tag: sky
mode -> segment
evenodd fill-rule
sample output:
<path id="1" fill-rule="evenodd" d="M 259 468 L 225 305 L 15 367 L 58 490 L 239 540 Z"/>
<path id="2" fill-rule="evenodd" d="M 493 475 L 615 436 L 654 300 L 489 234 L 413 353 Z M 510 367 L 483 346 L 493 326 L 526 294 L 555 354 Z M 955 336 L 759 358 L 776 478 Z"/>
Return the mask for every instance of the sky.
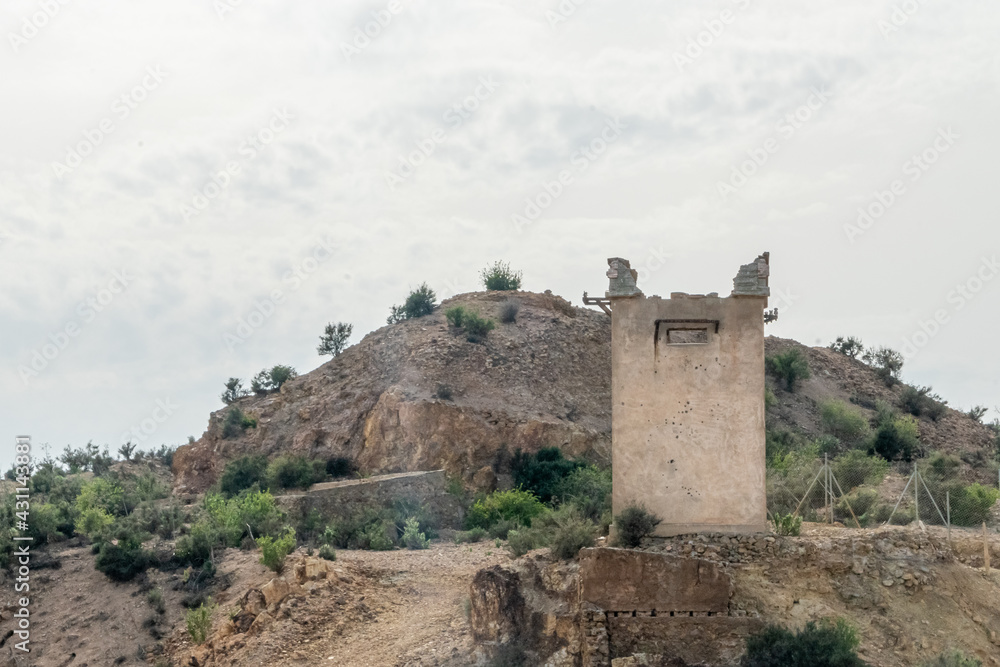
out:
<path id="1" fill-rule="evenodd" d="M 1000 406 L 1000 361 L 995 351 L 1000 282 L 1000 231 L 995 181 L 1000 103 L 1000 6 L 983 1 L 849 0 L 835 3 L 735 0 L 669 3 L 625 0 L 406 0 L 279 3 L 261 0 L 174 0 L 160 3 L 6 0 L 0 8 L 0 426 L 0 465 L 10 465 L 16 434 L 60 453 L 65 445 L 181 444 L 202 434 L 226 379 L 284 363 L 306 372 L 324 362 L 314 349 L 327 321 L 352 322 L 355 342 L 384 324 L 390 307 L 425 280 L 441 298 L 478 288 L 478 271 L 497 259 L 523 271 L 525 289 L 554 292 L 581 306 L 582 293 L 604 294 L 608 257 L 630 258 L 645 294 L 729 292 L 737 269 L 764 251 L 771 252 L 771 305 L 781 314 L 766 332 L 818 346 L 846 334 L 905 352 L 904 381 L 932 387 L 955 407 Z"/>

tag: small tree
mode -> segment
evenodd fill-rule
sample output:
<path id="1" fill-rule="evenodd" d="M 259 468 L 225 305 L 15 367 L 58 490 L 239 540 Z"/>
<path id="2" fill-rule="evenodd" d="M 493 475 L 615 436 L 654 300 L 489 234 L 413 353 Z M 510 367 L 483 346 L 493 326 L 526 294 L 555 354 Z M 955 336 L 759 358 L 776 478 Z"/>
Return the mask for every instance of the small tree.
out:
<path id="1" fill-rule="evenodd" d="M 766 358 L 765 363 L 769 371 L 778 378 L 784 381 L 786 390 L 793 393 L 797 383 L 801 380 L 809 378 L 811 374 L 807 358 L 799 348 L 793 348 L 784 352 Z"/>
<path id="2" fill-rule="evenodd" d="M 436 293 L 423 282 L 417 289 L 411 291 L 403 305 L 399 306 L 392 305 L 390 315 L 387 319 L 387 324 L 393 324 L 408 319 L 416 318 L 431 314 L 433 311 L 436 299 Z"/>
<path id="3" fill-rule="evenodd" d="M 276 365 L 269 369 L 263 369 L 254 377 L 251 383 L 251 390 L 256 394 L 261 396 L 269 393 L 278 391 L 284 383 L 293 378 L 297 377 L 297 372 L 292 366 Z"/>
<path id="4" fill-rule="evenodd" d="M 320 337 L 320 343 L 317 349 L 318 355 L 330 355 L 335 357 L 342 353 L 345 348 L 353 330 L 353 325 L 347 323 L 339 322 L 337 323 L 328 323 L 325 328 L 324 334 Z"/>
<path id="5" fill-rule="evenodd" d="M 989 410 L 986 406 L 979 405 L 971 408 L 967 413 L 968 416 L 975 421 L 982 423 L 982 418 L 986 415 Z"/>
<path id="6" fill-rule="evenodd" d="M 878 348 L 868 348 L 862 356 L 862 360 L 867 364 L 875 368 L 876 372 L 883 380 L 887 386 L 893 386 L 899 379 L 904 360 L 902 354 L 887 347 L 881 346 Z"/>
<path id="7" fill-rule="evenodd" d="M 829 348 L 855 360 L 864 350 L 862 340 L 853 336 L 846 337 L 838 336 L 836 341 L 830 344 Z"/>
<path id="8" fill-rule="evenodd" d="M 124 461 L 128 462 L 132 460 L 132 456 L 136 449 L 137 445 L 132 443 L 133 442 L 129 441 L 119 447 L 118 452 Z"/>
<path id="9" fill-rule="evenodd" d="M 220 397 L 223 402 L 228 405 L 250 394 L 243 386 L 241 379 L 236 377 L 230 377 L 225 384 L 225 390 Z"/>
<path id="10" fill-rule="evenodd" d="M 482 270 L 481 275 L 481 279 L 484 285 L 487 290 L 504 291 L 509 291 L 520 290 L 522 274 L 520 271 L 514 271 L 510 269 L 509 263 L 498 261 Z"/>

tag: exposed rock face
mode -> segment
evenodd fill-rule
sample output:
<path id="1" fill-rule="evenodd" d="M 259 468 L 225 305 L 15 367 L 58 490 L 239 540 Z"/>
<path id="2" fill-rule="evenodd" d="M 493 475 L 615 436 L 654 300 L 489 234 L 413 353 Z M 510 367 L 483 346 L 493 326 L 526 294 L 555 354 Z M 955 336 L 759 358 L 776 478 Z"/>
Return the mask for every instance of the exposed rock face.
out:
<path id="1" fill-rule="evenodd" d="M 342 456 L 353 459 L 364 472 L 377 473 L 443 469 L 471 483 L 473 475 L 485 467 L 499 471 L 515 450 L 535 451 L 546 446 L 560 446 L 568 456 L 610 460 L 610 320 L 604 313 L 575 307 L 552 294 L 486 292 L 460 295 L 446 301 L 431 315 L 381 328 L 326 364 L 285 384 L 277 394 L 240 399 L 239 408 L 258 419 L 258 426 L 233 439 L 222 439 L 220 430 L 228 408 L 212 413 L 207 431 L 197 442 L 180 448 L 173 459 L 177 490 L 202 491 L 215 481 L 227 461 L 249 453 L 293 453 L 316 458 Z M 497 320 L 501 302 L 511 297 L 522 304 L 515 323 L 497 325 L 482 344 L 471 343 L 447 323 L 443 311 L 457 304 Z M 493 483 L 484 472 L 479 480 Z"/>
<path id="2" fill-rule="evenodd" d="M 179 448 L 173 459 L 177 491 L 199 492 L 213 484 L 227 461 L 250 453 L 294 453 L 316 458 L 345 456 L 371 474 L 441 469 L 487 489 L 504 470 L 504 463 L 517 448 L 532 452 L 546 446 L 560 446 L 567 456 L 610 460 L 611 408 L 610 318 L 601 311 L 576 308 L 559 297 L 549 294 L 488 292 L 459 295 L 443 303 L 432 315 L 378 329 L 336 358 L 284 385 L 278 394 L 240 399 L 239 408 L 258 419 L 258 426 L 231 440 L 220 437 L 227 407 L 211 414 L 207 430 L 197 442 Z M 791 340 L 766 338 L 767 355 L 797 345 L 807 353 L 813 374 L 793 395 L 775 388 L 779 404 L 767 414 L 768 428 L 791 428 L 814 436 L 820 432 L 818 402 L 832 398 L 898 402 L 899 385 L 888 389 L 868 366 L 825 348 L 806 348 Z M 992 454 L 993 437 L 989 429 L 950 408 L 937 422 L 923 417 L 918 421 L 923 446 L 963 455 L 970 463 L 983 462 Z M 497 320 L 501 302 L 513 297 L 522 304 L 515 324 L 498 324 L 482 344 L 471 343 L 445 322 L 444 310 L 457 304 Z M 963 465 L 968 481 L 993 482 L 985 465 Z"/>

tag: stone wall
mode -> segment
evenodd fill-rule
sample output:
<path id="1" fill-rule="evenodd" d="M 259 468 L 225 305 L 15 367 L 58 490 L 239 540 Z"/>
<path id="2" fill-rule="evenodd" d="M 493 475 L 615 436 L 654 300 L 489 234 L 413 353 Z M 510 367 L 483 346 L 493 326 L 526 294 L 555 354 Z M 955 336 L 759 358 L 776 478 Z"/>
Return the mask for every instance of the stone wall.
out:
<path id="1" fill-rule="evenodd" d="M 462 520 L 460 503 L 454 495 L 447 493 L 447 479 L 444 470 L 390 474 L 364 478 L 315 484 L 302 494 L 278 496 L 277 500 L 286 511 L 295 516 L 304 516 L 315 509 L 325 516 L 346 516 L 372 505 L 385 506 L 403 498 L 428 508 L 436 517 L 442 526 L 459 526 Z"/>
<path id="2" fill-rule="evenodd" d="M 630 503 L 643 504 L 662 519 L 655 534 L 663 536 L 701 531 L 728 532 L 755 532 L 766 527 L 764 389 L 764 309 L 767 303 L 766 258 L 762 256 L 756 263 L 742 267 L 733 296 L 672 294 L 670 298 L 646 297 L 632 286 L 615 286 L 623 271 L 616 271 L 608 295 L 612 303 L 612 420 L 613 504 L 615 515 Z M 759 287 L 748 286 L 759 270 L 765 274 Z"/>
<path id="3" fill-rule="evenodd" d="M 608 667 L 613 659 L 641 652 L 654 653 L 663 664 L 706 664 L 724 667 L 737 664 L 746 636 L 761 626 L 760 620 L 731 610 L 732 580 L 725 566 L 694 558 L 620 549 L 582 549 L 578 563 L 551 562 L 537 552 L 506 566 L 498 566 L 478 572 L 471 587 L 471 624 L 474 637 L 487 659 L 509 643 L 527 650 L 530 663 L 552 667 Z"/>

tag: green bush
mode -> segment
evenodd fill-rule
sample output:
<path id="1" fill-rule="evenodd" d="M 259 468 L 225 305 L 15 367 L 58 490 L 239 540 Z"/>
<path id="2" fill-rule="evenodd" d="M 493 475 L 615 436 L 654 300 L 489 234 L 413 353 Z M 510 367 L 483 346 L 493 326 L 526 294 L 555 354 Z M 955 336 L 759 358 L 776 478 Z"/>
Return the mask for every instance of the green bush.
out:
<path id="1" fill-rule="evenodd" d="M 522 528 L 515 530 L 511 530 L 508 535 L 507 542 L 507 547 L 513 558 L 518 558 L 532 550 L 545 546 L 543 539 L 539 531 L 531 528 Z"/>
<path id="2" fill-rule="evenodd" d="M 806 355 L 798 348 L 792 348 L 784 352 L 766 357 L 765 364 L 768 371 L 777 378 L 783 381 L 788 392 L 793 392 L 798 382 L 810 378 L 810 369 Z"/>
<path id="3" fill-rule="evenodd" d="M 279 391 L 284 384 L 290 380 L 298 376 L 297 372 L 293 367 L 284 365 L 276 365 L 269 369 L 266 368 L 260 371 L 251 381 L 251 391 L 258 395 L 266 395 L 266 394 Z"/>
<path id="4" fill-rule="evenodd" d="M 500 310 L 499 319 L 501 323 L 508 324 L 515 323 L 520 308 L 520 304 L 517 300 L 509 299 L 501 303 Z"/>
<path id="5" fill-rule="evenodd" d="M 285 558 L 295 549 L 296 545 L 295 533 L 294 529 L 289 528 L 282 536 L 277 538 L 267 535 L 257 538 L 256 542 L 261 551 L 260 563 L 272 570 L 280 573 L 283 568 Z"/>
<path id="6" fill-rule="evenodd" d="M 659 517 L 648 511 L 643 505 L 630 504 L 614 517 L 614 524 L 617 543 L 621 546 L 627 548 L 635 548 L 640 546 L 642 539 L 652 533 L 661 521 Z"/>
<path id="7" fill-rule="evenodd" d="M 824 429 L 829 433 L 847 442 L 855 442 L 867 436 L 870 430 L 868 419 L 861 410 L 843 401 L 831 400 L 821 403 L 821 421 Z"/>
<path id="8" fill-rule="evenodd" d="M 863 667 L 868 665 L 858 657 L 856 652 L 859 642 L 855 630 L 842 619 L 834 621 L 825 620 L 819 623 L 808 622 L 803 630 L 794 633 L 784 628 L 771 625 L 747 638 L 747 650 L 740 664 L 744 667 Z"/>
<path id="9" fill-rule="evenodd" d="M 775 531 L 778 535 L 787 536 L 797 536 L 801 534 L 802 517 L 797 515 L 775 513 L 773 516 L 773 523 L 775 527 Z"/>
<path id="10" fill-rule="evenodd" d="M 838 519 L 842 521 L 852 521 L 855 516 L 864 525 L 862 518 L 874 507 L 878 500 L 878 494 L 875 489 L 867 488 L 857 488 L 847 494 L 839 500 L 835 507 L 835 513 Z M 853 518 L 851 513 L 853 510 Z"/>
<path id="11" fill-rule="evenodd" d="M 305 488 L 325 479 L 326 467 L 323 461 L 316 460 L 312 461 L 301 456 L 283 455 L 276 458 L 269 463 L 265 474 L 269 489 Z"/>
<path id="12" fill-rule="evenodd" d="M 515 519 L 503 519 L 494 524 L 489 530 L 488 533 L 489 537 L 496 539 L 506 540 L 510 531 L 523 528 L 523 524 L 519 521 Z"/>
<path id="13" fill-rule="evenodd" d="M 151 566 L 155 565 L 155 559 L 149 551 L 143 549 L 137 537 L 118 541 L 118 545 L 107 542 L 101 543 L 95 563 L 96 568 L 114 581 L 128 581 Z"/>
<path id="14" fill-rule="evenodd" d="M 851 336 L 845 338 L 839 335 L 835 342 L 831 343 L 829 347 L 833 350 L 851 358 L 855 359 L 865 350 L 862 341 L 858 338 Z"/>
<path id="15" fill-rule="evenodd" d="M 902 367 L 904 362 L 904 358 L 902 354 L 887 347 L 881 346 L 878 348 L 869 348 L 863 353 L 862 358 L 863 361 L 874 368 L 877 375 L 884 381 L 887 386 L 893 386 L 899 379 Z"/>
<path id="16" fill-rule="evenodd" d="M 147 594 L 147 600 L 151 607 L 159 614 L 164 614 L 166 610 L 163 594 L 161 588 L 152 588 Z"/>
<path id="17" fill-rule="evenodd" d="M 476 543 L 481 541 L 489 536 L 489 532 L 482 528 L 477 527 L 467 531 L 460 531 L 455 534 L 454 538 L 454 542 L 458 544 L 467 543 Z"/>
<path id="18" fill-rule="evenodd" d="M 226 439 L 234 438 L 239 436 L 249 428 L 256 428 L 257 424 L 256 418 L 245 415 L 241 409 L 236 406 L 232 406 L 227 412 L 222 425 L 222 437 Z"/>
<path id="19" fill-rule="evenodd" d="M 445 314 L 447 322 L 452 326 L 460 329 L 463 325 L 466 310 L 461 306 L 456 306 L 447 310 Z"/>
<path id="20" fill-rule="evenodd" d="M 107 446 L 101 451 L 99 447 L 89 441 L 83 448 L 72 449 L 68 444 L 64 449 L 64 453 L 58 459 L 66 466 L 70 474 L 90 471 L 99 476 L 108 471 L 115 458 L 109 455 Z"/>
<path id="21" fill-rule="evenodd" d="M 336 553 L 333 547 L 328 544 L 324 544 L 320 546 L 318 552 L 318 556 L 326 560 L 333 561 L 337 560 L 336 559 Z"/>
<path id="22" fill-rule="evenodd" d="M 612 475 L 610 469 L 604 469 L 593 466 L 583 466 L 575 469 L 558 481 L 554 487 L 553 495 L 564 503 L 570 504 L 577 508 L 583 517 L 598 523 L 611 508 Z"/>
<path id="23" fill-rule="evenodd" d="M 921 663 L 921 667 L 982 667 L 982 662 L 977 659 L 967 656 L 963 653 L 955 649 L 951 649 L 943 652 L 932 660 Z"/>
<path id="24" fill-rule="evenodd" d="M 201 520 L 192 525 L 189 534 L 184 535 L 177 539 L 174 549 L 174 558 L 178 563 L 199 567 L 212 560 L 215 548 L 225 546 L 221 533 L 213 524 L 206 520 Z"/>
<path id="25" fill-rule="evenodd" d="M 351 459 L 344 457 L 337 457 L 327 460 L 325 466 L 326 474 L 334 478 L 339 478 L 352 476 L 357 471 L 357 467 Z"/>
<path id="26" fill-rule="evenodd" d="M 92 507 L 80 512 L 75 526 L 75 530 L 89 539 L 96 542 L 110 527 L 114 521 L 114 517 L 107 513 L 103 508 L 96 507 Z"/>
<path id="27" fill-rule="evenodd" d="M 186 625 L 188 634 L 193 642 L 200 645 L 206 641 L 211 627 L 211 617 L 215 607 L 210 598 L 208 607 L 204 602 L 196 608 L 189 609 L 186 615 Z"/>
<path id="28" fill-rule="evenodd" d="M 245 491 L 236 497 L 228 500 L 222 494 L 208 494 L 204 501 L 208 524 L 205 536 L 210 536 L 213 532 L 218 535 L 222 545 L 232 547 L 238 547 L 244 536 L 252 534 L 254 538 L 264 535 L 277 535 L 283 525 L 284 517 L 270 492 L 264 491 Z"/>
<path id="29" fill-rule="evenodd" d="M 1000 490 L 990 486 L 984 486 L 978 483 L 964 486 L 959 483 L 953 483 L 946 486 L 950 494 L 951 516 L 952 524 L 962 526 L 978 526 L 989 519 L 991 509 L 1000 497 Z M 939 500 L 937 505 L 944 511 Z"/>
<path id="30" fill-rule="evenodd" d="M 575 558 L 580 549 L 593 546 L 598 530 L 595 524 L 582 516 L 573 506 L 568 506 L 560 511 L 553 512 L 545 519 L 545 523 L 551 522 L 548 542 L 553 555 L 560 559 L 565 560 Z"/>
<path id="31" fill-rule="evenodd" d="M 266 456 L 247 455 L 234 460 L 227 463 L 220 478 L 220 491 L 228 497 L 232 497 L 256 484 L 260 487 L 266 486 L 266 472 L 268 463 Z"/>
<path id="32" fill-rule="evenodd" d="M 930 386 L 914 387 L 908 385 L 903 387 L 899 397 L 900 405 L 905 411 L 914 416 L 926 416 L 935 421 L 945 414 L 947 402 L 936 394 L 931 393 L 932 389 Z"/>
<path id="33" fill-rule="evenodd" d="M 393 324 L 408 319 L 416 318 L 428 315 L 433 312 L 436 296 L 433 290 L 428 287 L 426 283 L 422 283 L 417 289 L 410 292 L 402 306 L 392 306 L 390 315 L 387 319 L 387 324 Z"/>
<path id="34" fill-rule="evenodd" d="M 492 320 L 480 317 L 477 313 L 468 310 L 463 317 L 463 323 L 462 327 L 465 332 L 467 341 L 474 343 L 480 343 L 484 341 L 490 331 L 495 328 L 495 324 Z"/>
<path id="35" fill-rule="evenodd" d="M 919 430 L 916 420 L 911 416 L 906 415 L 883 421 L 877 426 L 875 431 L 869 439 L 869 453 L 874 453 L 889 461 L 898 460 L 911 461 L 914 455 L 918 453 L 920 446 L 918 434 Z"/>
<path id="36" fill-rule="evenodd" d="M 526 454 L 519 450 L 515 452 L 511 464 L 511 469 L 514 485 L 532 492 L 543 502 L 549 502 L 558 491 L 563 480 L 576 470 L 585 467 L 584 463 L 565 459 L 560 449 L 556 447 L 546 447 L 533 454 Z"/>
<path id="37" fill-rule="evenodd" d="M 509 263 L 498 261 L 482 270 L 481 274 L 481 279 L 485 288 L 492 291 L 509 291 L 520 290 L 522 275 L 520 271 L 514 271 L 510 269 Z"/>
<path id="38" fill-rule="evenodd" d="M 851 450 L 833 459 L 832 468 L 835 477 L 845 490 L 862 485 L 877 486 L 882 482 L 890 467 L 888 462 L 880 456 L 870 456 L 861 450 Z"/>
<path id="39" fill-rule="evenodd" d="M 429 545 L 429 541 L 423 533 L 419 529 L 419 521 L 415 518 L 411 517 L 405 521 L 404 528 L 401 538 L 401 542 L 407 549 L 416 550 L 427 549 Z"/>
<path id="40" fill-rule="evenodd" d="M 531 491 L 518 489 L 503 491 L 497 491 L 475 502 L 469 510 L 466 517 L 466 529 L 480 527 L 488 530 L 496 524 L 505 519 L 516 521 L 522 525 L 530 527 L 532 520 L 546 511 L 546 508 Z"/>
<path id="41" fill-rule="evenodd" d="M 775 394 L 770 388 L 765 386 L 764 398 L 764 402 L 765 410 L 770 410 L 778 404 L 778 400 Z"/>
<path id="42" fill-rule="evenodd" d="M 122 516 L 126 514 L 125 493 L 121 485 L 113 481 L 102 478 L 97 478 L 82 486 L 80 494 L 75 501 L 77 509 L 81 514 L 92 508 L 98 508 L 113 516 Z"/>

